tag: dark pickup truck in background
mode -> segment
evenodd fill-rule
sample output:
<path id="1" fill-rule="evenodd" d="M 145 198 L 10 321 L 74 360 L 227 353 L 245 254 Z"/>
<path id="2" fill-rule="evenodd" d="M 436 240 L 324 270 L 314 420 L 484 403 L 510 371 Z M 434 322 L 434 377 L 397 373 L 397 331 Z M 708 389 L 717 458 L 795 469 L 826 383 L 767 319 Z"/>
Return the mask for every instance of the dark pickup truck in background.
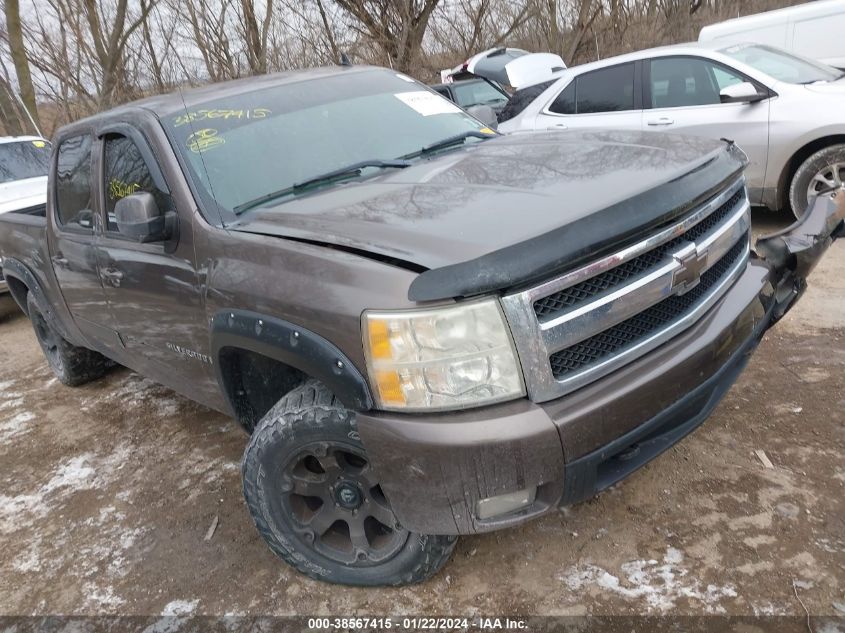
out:
<path id="1" fill-rule="evenodd" d="M 628 133 L 498 135 L 432 91 L 400 74 L 382 69 L 355 67 L 296 72 L 222 84 L 130 104 L 62 128 L 54 141 L 46 217 L 10 213 L 0 219 L 0 255 L 11 293 L 30 318 L 48 362 L 62 382 L 73 386 L 100 376 L 118 362 L 213 409 L 230 413 L 250 434 L 242 464 L 244 494 L 257 528 L 277 555 L 314 578 L 352 584 L 404 584 L 427 578 L 447 561 L 457 536 L 511 526 L 594 494 L 630 474 L 702 423 L 734 381 L 765 331 L 786 312 L 805 288 L 807 274 L 844 225 L 845 191 L 829 191 L 790 229 L 752 244 L 742 151 L 730 142 Z"/>

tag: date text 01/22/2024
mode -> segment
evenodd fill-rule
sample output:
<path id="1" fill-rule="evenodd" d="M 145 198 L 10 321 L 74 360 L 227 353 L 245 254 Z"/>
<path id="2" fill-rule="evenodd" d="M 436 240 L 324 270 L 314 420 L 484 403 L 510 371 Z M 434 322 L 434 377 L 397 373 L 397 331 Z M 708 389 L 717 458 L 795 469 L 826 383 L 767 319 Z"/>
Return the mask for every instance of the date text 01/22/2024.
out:
<path id="1" fill-rule="evenodd" d="M 480 617 L 476 618 L 456 617 L 405 617 L 401 618 L 381 617 L 351 617 L 349 618 L 313 618 L 308 620 L 307 626 L 309 630 L 333 630 L 337 629 L 352 630 L 360 629 L 371 630 L 466 630 L 470 629 L 485 630 L 524 630 L 527 626 L 526 620 L 517 618 Z"/>

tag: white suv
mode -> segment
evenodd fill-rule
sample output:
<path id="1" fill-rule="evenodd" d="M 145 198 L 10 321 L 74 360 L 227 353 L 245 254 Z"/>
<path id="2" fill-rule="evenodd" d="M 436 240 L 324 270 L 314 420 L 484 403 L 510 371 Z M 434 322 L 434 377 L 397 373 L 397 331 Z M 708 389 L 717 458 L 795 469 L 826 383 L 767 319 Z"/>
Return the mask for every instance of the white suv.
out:
<path id="1" fill-rule="evenodd" d="M 747 176 L 751 202 L 776 210 L 789 206 L 798 217 L 817 193 L 842 184 L 845 177 L 845 77 L 843 72 L 772 47 L 756 44 L 683 44 L 652 49 L 578 66 L 559 72 L 553 81 L 517 92 L 511 100 L 518 100 L 521 91 L 537 94 L 517 115 L 499 124 L 499 131 L 596 128 L 668 131 L 735 141 L 747 154 L 750 161 Z M 504 115 L 514 112 L 506 106 Z"/>
<path id="2" fill-rule="evenodd" d="M 51 147 L 49 142 L 38 136 L 19 136 L 17 137 L 0 137 L 0 214 L 12 211 L 21 211 L 41 216 L 45 213 L 47 190 L 47 177 Z M 7 292 L 7 287 L 0 268 L 0 293 Z"/>

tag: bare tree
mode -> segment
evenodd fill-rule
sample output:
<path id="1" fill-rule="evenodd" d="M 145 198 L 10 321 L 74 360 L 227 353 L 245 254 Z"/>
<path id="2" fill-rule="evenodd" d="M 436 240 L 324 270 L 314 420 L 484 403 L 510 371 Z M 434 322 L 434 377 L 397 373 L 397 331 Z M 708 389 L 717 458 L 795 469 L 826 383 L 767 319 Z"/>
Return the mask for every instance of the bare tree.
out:
<path id="1" fill-rule="evenodd" d="M 109 107 L 114 100 L 116 91 L 125 81 L 125 61 L 124 52 L 129 39 L 136 29 L 142 25 L 158 0 L 149 0 L 143 3 L 138 16 L 130 20 L 127 14 L 128 0 L 116 0 L 113 16 L 110 21 L 100 10 L 96 0 L 82 0 L 82 7 L 90 32 L 90 37 L 93 42 L 101 83 L 99 87 L 99 98 L 101 107 Z"/>
<path id="2" fill-rule="evenodd" d="M 216 81 L 239 76 L 238 66 L 233 52 L 231 48 L 229 34 L 227 28 L 231 7 L 231 0 L 221 0 L 217 3 L 212 0 L 185 0 L 184 5 L 193 36 L 193 43 L 201 54 L 209 79 Z"/>
<path id="3" fill-rule="evenodd" d="M 388 64 L 407 73 L 412 70 L 419 57 L 424 37 L 432 14 L 441 0 L 335 0 L 336 4 L 352 19 L 350 27 L 362 36 L 367 38 L 386 56 Z"/>
<path id="4" fill-rule="evenodd" d="M 240 19 L 248 66 L 252 74 L 263 74 L 267 72 L 268 66 L 267 44 L 273 9 L 273 0 L 265 0 L 265 15 L 260 26 L 256 14 L 254 0 L 240 0 L 241 12 Z"/>
<path id="5" fill-rule="evenodd" d="M 5 0 L 5 15 L 9 49 L 14 65 L 21 97 L 30 117 L 31 117 L 38 126 L 38 114 L 36 101 L 21 25 L 20 9 L 18 0 Z"/>
<path id="6" fill-rule="evenodd" d="M 454 66 L 472 54 L 488 48 L 506 46 L 559 53 L 569 65 L 651 46 L 694 39 L 703 24 L 796 3 L 800 0 L 4 0 L 0 28 L 0 114 L 6 132 L 21 131 L 25 118 L 12 89 L 17 82 L 24 101 L 48 133 L 57 125 L 143 95 L 167 91 L 181 84 L 195 84 L 300 67 L 337 63 L 343 51 L 354 59 L 393 67 L 425 81 L 434 80 L 438 69 Z"/>

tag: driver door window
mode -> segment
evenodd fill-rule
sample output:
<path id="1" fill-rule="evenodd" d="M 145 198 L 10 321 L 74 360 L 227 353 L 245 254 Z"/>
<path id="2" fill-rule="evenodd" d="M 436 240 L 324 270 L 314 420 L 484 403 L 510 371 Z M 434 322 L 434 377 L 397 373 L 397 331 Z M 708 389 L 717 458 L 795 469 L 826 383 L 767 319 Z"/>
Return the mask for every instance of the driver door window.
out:
<path id="1" fill-rule="evenodd" d="M 706 60 L 688 57 L 670 57 L 651 61 L 650 95 L 652 108 L 677 108 L 721 104 L 720 91 L 730 85 L 745 81 L 741 76 Z"/>
<path id="2" fill-rule="evenodd" d="M 666 131 L 714 139 L 727 138 L 736 142 L 748 156 L 750 163 L 746 171 L 753 204 L 757 203 L 765 181 L 769 143 L 769 102 L 765 100 L 755 103 L 721 103 L 720 93 L 725 87 L 750 80 L 734 69 L 702 57 L 678 56 L 650 60 L 645 87 L 645 130 Z"/>
<path id="3" fill-rule="evenodd" d="M 106 223 L 107 232 L 117 234 L 118 230 L 114 210 L 118 200 L 134 193 L 142 191 L 151 193 L 155 198 L 160 208 L 164 211 L 170 210 L 172 206 L 169 195 L 158 188 L 155 184 L 149 169 L 139 149 L 131 139 L 125 136 L 115 134 L 106 136 L 104 142 L 104 184 Z"/>

